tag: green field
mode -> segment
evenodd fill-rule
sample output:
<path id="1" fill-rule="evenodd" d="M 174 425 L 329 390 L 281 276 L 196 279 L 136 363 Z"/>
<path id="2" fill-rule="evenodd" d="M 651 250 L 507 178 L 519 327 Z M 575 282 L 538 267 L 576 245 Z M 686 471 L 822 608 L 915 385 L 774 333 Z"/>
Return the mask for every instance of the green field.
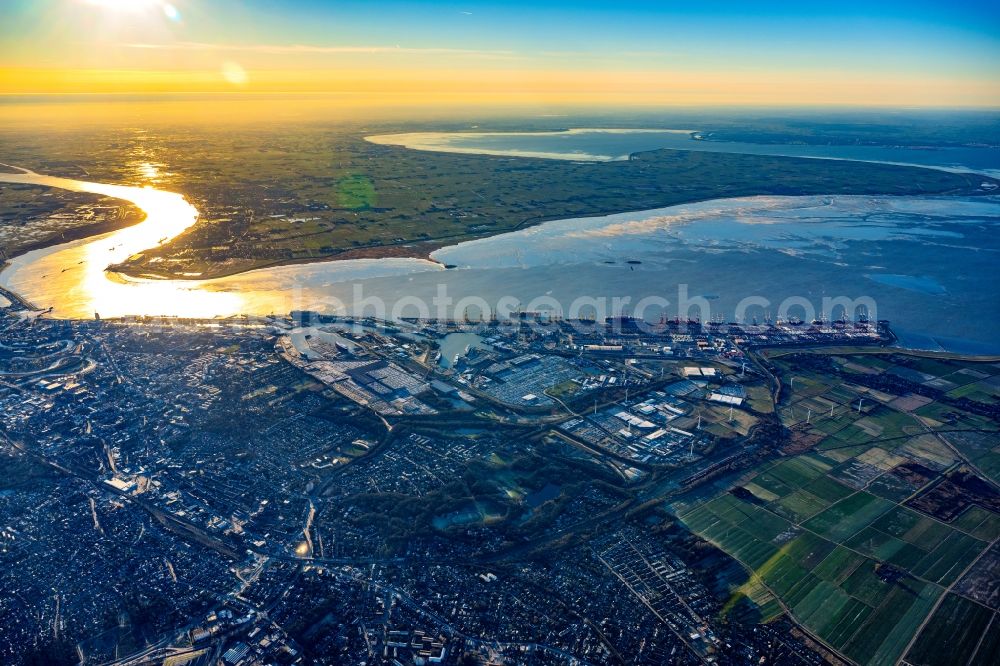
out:
<path id="1" fill-rule="evenodd" d="M 913 573 L 926 579 L 934 581 L 944 585 L 949 585 L 955 581 L 961 573 L 976 557 L 985 547 L 984 543 L 969 536 L 954 531 L 940 544 L 915 565 Z"/>
<path id="2" fill-rule="evenodd" d="M 678 506 L 678 516 L 690 529 L 744 563 L 751 580 L 735 593 L 767 607 L 772 616 L 776 596 L 800 625 L 847 658 L 863 664 L 895 664 L 944 593 L 1000 533 L 1000 515 L 974 503 L 949 524 L 904 504 L 931 491 L 957 460 L 952 445 L 989 473 L 998 439 L 998 425 L 954 400 L 981 397 L 986 378 L 1000 374 L 1000 366 L 915 357 L 894 353 L 825 357 L 791 352 L 776 357 L 778 374 L 796 376 L 776 411 L 795 437 L 808 433 L 812 451 L 767 462 L 741 477 L 740 485 L 753 496 L 724 494 L 703 504 Z M 993 613 L 973 601 L 948 595 L 910 652 L 915 664 L 958 663 L 979 663 L 1000 645 L 995 622 L 978 649 L 970 636 L 981 636 Z M 872 391 L 864 380 L 891 369 L 941 388 L 937 400 L 905 391 L 916 384 L 893 378 Z M 934 651 L 946 642 L 950 627 L 955 627 L 957 655 L 952 663 Z M 841 367 L 862 384 L 839 381 L 830 373 Z M 946 443 L 933 433 L 939 428 L 954 433 Z M 860 413 L 856 406 L 861 397 L 866 400 Z"/>
<path id="3" fill-rule="evenodd" d="M 891 664 L 898 657 L 909 639 L 900 641 L 898 636 L 911 636 L 942 591 L 936 583 L 908 576 L 896 581 L 879 575 L 880 560 L 875 553 L 890 552 L 896 561 L 917 562 L 929 555 L 906 542 L 876 530 L 872 525 L 893 506 L 868 494 L 857 493 L 831 507 L 829 519 L 821 522 L 830 534 L 808 531 L 809 521 L 802 526 L 727 494 L 679 513 L 688 527 L 743 562 L 758 580 L 790 609 L 796 620 L 824 641 L 853 659 L 866 663 Z M 829 534 L 853 536 L 840 545 Z M 852 527 L 857 526 L 857 536 L 846 529 L 845 516 Z M 969 553 L 971 545 L 964 542 L 958 550 Z M 856 548 L 865 545 L 872 556 Z M 885 523 L 893 526 L 898 521 L 890 520 Z M 872 546 L 865 543 L 874 538 Z"/>
<path id="4" fill-rule="evenodd" d="M 865 664 L 893 664 L 943 592 L 988 545 L 972 535 L 992 535 L 1000 516 L 973 506 L 950 526 L 889 499 L 847 487 L 830 476 L 856 459 L 837 466 L 823 457 L 807 454 L 763 465 L 744 485 L 757 499 L 749 502 L 727 492 L 699 505 L 679 507 L 679 517 L 693 531 L 741 561 L 751 573 L 751 580 L 736 593 L 761 606 L 761 614 L 770 617 L 776 613 L 770 592 L 785 605 L 800 624 L 846 657 Z"/>
<path id="5" fill-rule="evenodd" d="M 962 666 L 966 664 L 995 664 L 1000 643 L 1000 623 L 996 613 L 985 607 L 955 594 L 948 593 L 921 632 L 915 643 L 906 656 L 907 661 L 915 666 Z"/>
<path id="6" fill-rule="evenodd" d="M 837 542 L 856 534 L 878 517 L 889 510 L 893 505 L 889 502 L 864 492 L 859 492 L 833 505 L 807 522 L 804 527 Z"/>
<path id="7" fill-rule="evenodd" d="M 953 526 L 979 539 L 990 541 L 1000 537 L 1000 515 L 975 506 L 970 506 L 965 512 L 953 521 Z"/>

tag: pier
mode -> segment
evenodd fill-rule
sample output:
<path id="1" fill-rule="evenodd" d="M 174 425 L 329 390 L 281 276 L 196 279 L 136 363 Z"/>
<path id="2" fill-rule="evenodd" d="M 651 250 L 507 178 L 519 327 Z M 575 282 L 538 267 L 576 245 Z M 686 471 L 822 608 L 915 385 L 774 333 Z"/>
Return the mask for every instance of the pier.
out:
<path id="1" fill-rule="evenodd" d="M 10 301 L 14 309 L 34 311 L 42 310 L 15 292 L 0 286 L 0 294 Z"/>

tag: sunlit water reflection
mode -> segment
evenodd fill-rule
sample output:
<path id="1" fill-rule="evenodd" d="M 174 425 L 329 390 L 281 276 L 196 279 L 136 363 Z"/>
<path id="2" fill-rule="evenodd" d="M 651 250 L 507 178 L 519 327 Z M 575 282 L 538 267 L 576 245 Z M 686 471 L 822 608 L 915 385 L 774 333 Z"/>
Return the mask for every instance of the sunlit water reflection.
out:
<path id="1" fill-rule="evenodd" d="M 503 300 L 532 309 L 540 302 L 557 302 L 565 313 L 576 298 L 631 298 L 631 304 L 653 294 L 667 298 L 674 313 L 680 286 L 710 302 L 713 313 L 730 319 L 742 297 L 760 295 L 775 303 L 794 295 L 818 304 L 823 296 L 871 297 L 878 301 L 879 315 L 892 319 L 895 327 L 999 348 L 1000 315 L 994 297 L 1000 286 L 995 266 L 1000 252 L 996 231 L 1000 221 L 999 198 L 819 196 L 727 199 L 604 216 L 554 221 L 514 232 L 443 248 L 432 254 L 433 259 L 370 259 L 286 265 L 210 280 L 133 280 L 105 271 L 108 266 L 175 236 L 197 221 L 197 211 L 180 195 L 151 189 L 91 183 L 27 173 L 0 175 L 0 181 L 28 183 L 107 195 L 137 203 L 149 216 L 135 227 L 22 255 L 0 274 L 0 283 L 41 307 L 53 307 L 55 316 L 90 318 L 133 314 L 208 317 L 242 314 L 285 314 L 295 309 L 382 316 L 463 316 L 463 299 L 480 298 L 493 308 Z M 443 313 L 434 304 L 444 288 L 451 302 Z"/>
<path id="2" fill-rule="evenodd" d="M 150 280 L 129 278 L 107 270 L 108 266 L 169 240 L 191 227 L 197 221 L 198 212 L 182 195 L 155 189 L 81 181 L 26 172 L 16 174 L 0 173 L 1 182 L 31 184 L 103 195 L 131 202 L 146 213 L 146 218 L 138 224 L 117 231 L 32 252 L 15 258 L 0 276 L 0 283 L 42 308 L 52 307 L 55 315 L 66 317 L 113 317 L 125 315 L 207 317 L 253 314 L 285 313 L 304 302 L 313 302 L 296 287 L 299 277 L 307 278 L 319 270 L 335 281 L 440 269 L 435 263 L 417 260 L 361 260 L 332 264 L 289 266 L 212 280 Z"/>

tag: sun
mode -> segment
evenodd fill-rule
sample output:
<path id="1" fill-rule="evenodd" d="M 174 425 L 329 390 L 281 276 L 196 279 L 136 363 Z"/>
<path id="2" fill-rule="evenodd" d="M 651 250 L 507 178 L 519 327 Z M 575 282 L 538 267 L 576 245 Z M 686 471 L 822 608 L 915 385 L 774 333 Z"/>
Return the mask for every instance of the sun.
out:
<path id="1" fill-rule="evenodd" d="M 153 10 L 159 10 L 172 22 L 181 22 L 181 14 L 175 6 L 166 0 L 77 0 L 86 5 L 103 9 L 112 12 L 124 14 L 143 14 Z"/>

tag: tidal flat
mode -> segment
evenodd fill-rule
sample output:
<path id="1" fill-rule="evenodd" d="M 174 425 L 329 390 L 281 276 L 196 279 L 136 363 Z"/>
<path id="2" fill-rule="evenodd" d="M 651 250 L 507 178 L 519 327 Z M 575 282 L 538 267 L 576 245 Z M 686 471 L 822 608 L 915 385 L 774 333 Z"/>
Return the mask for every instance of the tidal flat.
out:
<path id="1" fill-rule="evenodd" d="M 877 164 L 671 150 L 642 152 L 625 161 L 593 162 L 425 152 L 369 143 L 364 136 L 408 129 L 406 124 L 311 123 L 295 125 L 233 126 L 223 131 L 197 126 L 154 128 L 83 127 L 62 130 L 55 141 L 49 131 L 30 127 L 0 132 L 0 152 L 6 162 L 50 175 L 161 189 L 184 195 L 200 211 L 197 223 L 183 234 L 119 262 L 116 271 L 136 277 L 204 279 L 236 274 L 257 268 L 334 259 L 394 257 L 424 258 L 440 247 L 528 227 L 550 220 L 642 210 L 712 199 L 761 195 L 874 194 L 974 194 L 983 192 L 981 176 Z"/>

